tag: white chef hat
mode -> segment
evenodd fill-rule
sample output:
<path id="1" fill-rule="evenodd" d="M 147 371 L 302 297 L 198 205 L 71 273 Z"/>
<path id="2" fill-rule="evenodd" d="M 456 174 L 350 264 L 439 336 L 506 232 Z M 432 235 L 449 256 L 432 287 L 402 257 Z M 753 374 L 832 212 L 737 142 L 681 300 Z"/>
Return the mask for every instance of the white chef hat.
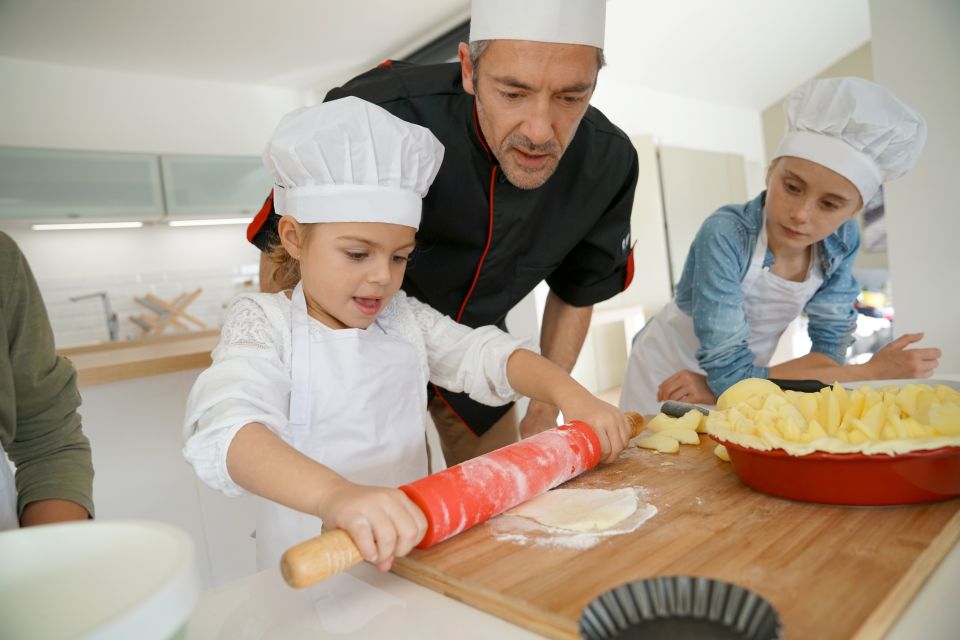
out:
<path id="1" fill-rule="evenodd" d="M 494 39 L 525 40 L 554 43 L 590 45 L 602 49 L 604 44 L 605 8 L 607 0 L 473 0 L 472 4 L 469 42 Z"/>
<path id="2" fill-rule="evenodd" d="M 290 215 L 300 222 L 384 222 L 419 228 L 422 200 L 438 172 L 445 148 L 428 129 L 402 120 L 378 106 L 354 97 L 344 98 L 293 111 L 282 118 L 263 154 L 264 164 L 275 180 L 274 205 L 277 213 Z"/>
<path id="3" fill-rule="evenodd" d="M 865 205 L 873 198 L 882 183 L 902 175 L 915 165 L 926 140 L 926 123 L 918 113 L 900 101 L 888 90 L 870 81 L 853 77 L 810 80 L 786 98 L 784 106 L 788 129 L 774 157 L 791 156 L 803 158 L 820 164 L 844 176 L 857 187 Z"/>

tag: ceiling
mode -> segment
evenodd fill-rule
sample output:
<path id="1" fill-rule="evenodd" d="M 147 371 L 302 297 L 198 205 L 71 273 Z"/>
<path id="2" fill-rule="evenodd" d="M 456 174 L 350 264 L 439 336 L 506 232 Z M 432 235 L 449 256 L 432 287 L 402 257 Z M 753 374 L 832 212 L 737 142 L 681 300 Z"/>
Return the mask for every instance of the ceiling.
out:
<path id="1" fill-rule="evenodd" d="M 55 64 L 218 81 L 314 89 L 332 86 L 385 58 L 404 56 L 468 18 L 469 0 L 165 0 L 0 0 L 0 56 Z M 870 39 L 868 0 L 608 0 L 605 74 L 652 89 L 722 104 L 762 109 Z"/>

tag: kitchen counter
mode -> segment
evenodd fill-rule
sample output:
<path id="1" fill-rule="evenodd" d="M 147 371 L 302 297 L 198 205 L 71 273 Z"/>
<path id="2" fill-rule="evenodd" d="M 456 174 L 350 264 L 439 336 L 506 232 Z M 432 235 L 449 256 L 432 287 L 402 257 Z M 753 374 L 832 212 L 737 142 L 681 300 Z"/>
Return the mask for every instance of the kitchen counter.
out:
<path id="1" fill-rule="evenodd" d="M 211 363 L 210 353 L 218 343 L 220 333 L 219 329 L 81 347 L 61 349 L 58 353 L 66 357 L 72 362 L 78 373 L 78 384 L 81 389 L 94 385 L 208 367 Z"/>

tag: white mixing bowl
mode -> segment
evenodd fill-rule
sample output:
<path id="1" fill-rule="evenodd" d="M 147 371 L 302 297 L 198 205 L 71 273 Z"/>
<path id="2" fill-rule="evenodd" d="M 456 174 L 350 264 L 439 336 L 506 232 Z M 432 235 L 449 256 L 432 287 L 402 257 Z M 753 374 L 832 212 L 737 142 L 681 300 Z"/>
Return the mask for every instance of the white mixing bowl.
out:
<path id="1" fill-rule="evenodd" d="M 199 579 L 194 560 L 194 544 L 186 533 L 171 525 L 145 521 L 86 521 L 26 528 L 0 533 L 0 636 L 7 638 L 41 638 L 53 640 L 70 638 L 164 640 L 180 635 L 199 595 Z"/>

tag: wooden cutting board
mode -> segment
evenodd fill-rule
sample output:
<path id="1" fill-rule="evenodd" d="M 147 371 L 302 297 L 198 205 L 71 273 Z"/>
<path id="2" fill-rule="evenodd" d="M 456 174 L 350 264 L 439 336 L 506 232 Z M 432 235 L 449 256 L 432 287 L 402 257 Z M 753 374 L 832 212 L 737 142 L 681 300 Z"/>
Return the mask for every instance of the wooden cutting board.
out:
<path id="1" fill-rule="evenodd" d="M 888 630 L 932 571 L 960 537 L 960 499 L 919 506 L 875 508 L 836 507 L 794 502 L 767 496 L 743 486 L 728 465 L 713 456 L 714 443 L 704 436 L 701 446 L 682 446 L 678 455 L 662 454 L 631 448 L 616 463 L 602 466 L 568 483 L 564 487 L 599 488 L 643 487 L 658 513 L 633 532 L 606 538 L 588 549 L 571 549 L 552 544 L 520 544 L 504 540 L 502 523 L 485 523 L 427 550 L 417 550 L 394 563 L 394 573 L 550 638 L 577 638 L 580 612 L 593 598 L 621 584 L 657 575 L 696 575 L 736 582 L 766 597 L 780 613 L 788 639 L 878 637 Z"/>

